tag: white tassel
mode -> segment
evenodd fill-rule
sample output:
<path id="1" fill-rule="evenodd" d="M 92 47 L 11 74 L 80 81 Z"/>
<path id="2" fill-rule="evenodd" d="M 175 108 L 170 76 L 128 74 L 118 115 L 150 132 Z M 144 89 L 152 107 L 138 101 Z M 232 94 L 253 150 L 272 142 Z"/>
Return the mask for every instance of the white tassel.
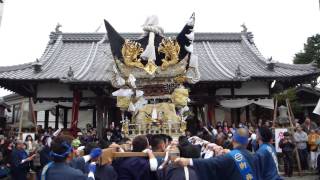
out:
<path id="1" fill-rule="evenodd" d="M 125 85 L 125 81 L 120 75 L 116 66 L 117 65 L 113 65 L 113 71 L 115 75 L 115 80 L 117 84 L 117 86 L 124 86 Z"/>
<path id="2" fill-rule="evenodd" d="M 194 84 L 199 81 L 200 81 L 200 73 L 198 67 L 198 57 L 196 55 L 192 54 L 190 58 L 189 67 L 186 74 L 188 83 Z"/>
<path id="3" fill-rule="evenodd" d="M 133 103 L 131 101 L 128 108 L 129 113 L 130 112 L 135 112 L 136 110 L 136 109 Z"/>
<path id="4" fill-rule="evenodd" d="M 117 96 L 130 97 L 133 95 L 133 91 L 130 89 L 120 89 L 112 93 L 113 96 Z"/>
<path id="5" fill-rule="evenodd" d="M 131 87 L 135 89 L 136 88 L 136 84 L 135 83 L 136 79 L 131 73 L 128 78 L 128 82 Z"/>
<path id="6" fill-rule="evenodd" d="M 141 55 L 141 57 L 145 60 L 150 60 L 155 61 L 156 59 L 155 48 L 154 41 L 155 37 L 155 33 L 153 32 L 149 32 L 149 36 L 148 45 L 147 45 L 145 50 Z"/>
<path id="7" fill-rule="evenodd" d="M 136 90 L 136 97 L 140 97 L 143 96 L 144 92 L 140 90 Z"/>
<path id="8" fill-rule="evenodd" d="M 195 55 L 191 55 L 189 65 L 189 67 L 198 68 L 198 57 Z"/>
<path id="9" fill-rule="evenodd" d="M 148 101 L 146 100 L 142 97 L 140 98 L 139 99 L 134 105 L 136 109 L 136 110 L 140 110 L 144 105 L 148 104 Z"/>
<path id="10" fill-rule="evenodd" d="M 121 86 L 125 85 L 125 81 L 121 76 L 117 75 L 116 75 L 116 81 L 118 86 Z"/>
<path id="11" fill-rule="evenodd" d="M 152 111 L 152 119 L 155 120 L 157 119 L 157 111 L 155 107 L 154 107 Z"/>
<path id="12" fill-rule="evenodd" d="M 190 46 L 185 46 L 186 51 L 190 52 L 188 53 L 193 53 L 193 44 L 188 45 Z"/>
<path id="13" fill-rule="evenodd" d="M 185 34 L 185 35 L 190 41 L 194 41 L 194 32 L 193 31 L 188 34 Z"/>

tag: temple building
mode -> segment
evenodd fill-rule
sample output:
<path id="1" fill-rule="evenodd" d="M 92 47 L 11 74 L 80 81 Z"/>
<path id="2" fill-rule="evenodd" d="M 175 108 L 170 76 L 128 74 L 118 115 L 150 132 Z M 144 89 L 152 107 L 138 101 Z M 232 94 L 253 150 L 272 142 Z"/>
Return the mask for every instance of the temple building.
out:
<path id="1" fill-rule="evenodd" d="M 272 117 L 273 101 L 272 96 L 275 92 L 304 83 L 313 83 L 320 74 L 319 69 L 312 64 L 299 65 L 279 63 L 271 58 L 267 59 L 261 55 L 253 40 L 253 34 L 244 27 L 243 32 L 227 33 L 203 33 L 199 32 L 194 33 L 193 46 L 193 52 L 198 58 L 198 70 L 200 75 L 197 83 L 183 83 L 189 91 L 189 105 L 190 116 L 187 121 L 189 128 L 195 126 L 199 121 L 207 125 L 214 124 L 219 121 L 226 121 L 230 123 L 238 123 L 244 121 L 256 122 L 258 118 L 268 118 Z M 71 33 L 63 32 L 57 27 L 55 31 L 50 33 L 49 41 L 42 56 L 33 62 L 12 66 L 0 67 L 0 86 L 26 97 L 32 97 L 35 111 L 45 111 L 46 117 L 48 110 L 55 108 L 56 117 L 64 114 L 61 125 L 58 117 L 55 126 L 56 128 L 60 126 L 67 128 L 71 126 L 70 122 L 72 118 L 88 123 L 105 127 L 112 122 L 119 124 L 123 115 L 117 106 L 117 98 L 111 94 L 118 89 L 112 83 L 114 76 L 114 53 L 111 47 L 109 37 L 104 33 Z M 170 88 L 170 83 L 156 86 L 145 86 L 144 90 L 145 94 L 157 91 L 161 94 L 161 89 Z M 135 40 L 140 39 L 143 33 L 119 33 L 124 39 Z M 90 119 L 84 119 L 74 113 L 80 109 L 89 115 Z M 165 33 L 165 37 L 177 36 L 179 33 Z M 48 122 L 43 123 L 48 127 Z M 43 118 L 48 121 L 49 117 Z"/>

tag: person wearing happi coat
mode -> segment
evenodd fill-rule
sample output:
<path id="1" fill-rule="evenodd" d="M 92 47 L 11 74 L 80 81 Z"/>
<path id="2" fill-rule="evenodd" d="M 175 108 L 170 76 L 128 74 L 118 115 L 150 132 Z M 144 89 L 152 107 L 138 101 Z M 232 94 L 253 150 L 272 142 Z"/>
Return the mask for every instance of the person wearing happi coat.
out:
<path id="1" fill-rule="evenodd" d="M 278 162 L 275 149 L 273 145 L 271 145 L 273 135 L 272 134 L 271 130 L 267 127 L 263 126 L 264 127 L 260 127 L 257 131 L 257 139 L 259 144 L 259 148 L 254 155 L 256 168 L 258 173 L 258 178 L 262 180 L 278 180 L 283 179 L 279 176 L 278 169 Z"/>
<path id="2" fill-rule="evenodd" d="M 27 180 L 27 175 L 30 169 L 30 163 L 33 159 L 35 156 L 36 155 L 29 156 L 25 150 L 26 147 L 22 140 L 17 140 L 16 144 L 16 148 L 12 151 L 11 156 L 10 169 L 11 167 L 11 175 L 13 180 Z"/>
<path id="3" fill-rule="evenodd" d="M 248 136 L 249 134 L 247 128 L 240 128 L 235 131 L 232 142 L 233 146 L 233 150 L 228 153 L 224 155 L 206 159 L 177 158 L 175 161 L 176 164 L 182 166 L 192 166 L 196 171 L 199 180 L 213 180 L 217 179 L 230 180 L 257 180 L 256 170 L 254 164 L 254 159 L 252 154 L 246 149 L 248 142 Z"/>
<path id="4" fill-rule="evenodd" d="M 174 164 L 168 164 L 167 167 L 163 167 L 162 170 L 159 166 L 158 172 L 158 176 L 159 180 L 198 180 L 198 177 L 194 168 L 190 166 L 186 167 L 177 166 Z M 179 140 L 180 140 L 179 145 L 174 148 L 178 148 L 180 153 L 180 157 L 189 158 L 200 158 L 200 149 L 195 145 L 183 143 L 180 143 L 183 138 L 183 137 L 188 138 L 185 136 L 181 137 L 180 135 Z"/>
<path id="5" fill-rule="evenodd" d="M 132 152 L 143 152 L 147 153 L 148 157 L 131 157 L 120 159 L 113 161 L 112 165 L 117 172 L 118 176 L 118 180 L 156 180 L 157 176 L 156 172 L 158 165 L 158 163 L 153 153 L 152 154 L 152 150 L 148 149 L 149 147 L 149 143 L 147 138 L 143 135 L 139 135 L 134 138 L 132 142 Z"/>
<path id="6" fill-rule="evenodd" d="M 57 136 L 52 142 L 50 147 L 51 151 L 50 154 L 52 158 L 53 162 L 48 163 L 43 169 L 41 175 L 41 180 L 95 180 L 94 174 L 96 170 L 96 163 L 91 163 L 89 167 L 89 173 L 85 174 L 79 169 L 80 166 L 88 161 L 93 158 L 97 158 L 101 155 L 102 151 L 100 148 L 93 149 L 89 155 L 78 158 L 72 160 L 74 165 L 79 167 L 72 167 L 72 163 L 67 163 L 71 158 L 72 149 L 71 144 L 72 139 L 66 136 Z"/>
<path id="7" fill-rule="evenodd" d="M 103 165 L 99 164 L 97 164 L 95 174 L 94 172 L 95 180 L 117 180 L 117 176 L 118 177 L 116 172 L 112 166 L 108 164 Z M 72 160 L 72 164 L 76 164 L 77 165 L 72 167 L 79 169 L 83 172 L 83 173 L 88 174 L 89 172 L 90 163 L 99 160 L 94 158 L 87 162 L 84 162 L 85 159 L 83 158 L 78 158 L 80 160 L 73 161 Z M 91 142 L 92 143 L 87 143 L 84 150 L 84 156 L 82 157 L 85 157 L 91 154 L 94 150 L 94 149 L 98 148 L 98 147 L 97 143 Z"/>

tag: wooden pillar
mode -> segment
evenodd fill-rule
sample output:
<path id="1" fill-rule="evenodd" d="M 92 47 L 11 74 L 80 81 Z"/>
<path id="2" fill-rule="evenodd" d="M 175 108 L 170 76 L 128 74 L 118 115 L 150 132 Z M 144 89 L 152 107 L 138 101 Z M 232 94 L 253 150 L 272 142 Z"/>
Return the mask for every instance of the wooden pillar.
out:
<path id="1" fill-rule="evenodd" d="M 36 124 L 37 123 L 37 119 L 39 118 L 37 118 L 38 114 L 38 111 L 34 111 L 35 119 Z"/>
<path id="2" fill-rule="evenodd" d="M 48 129 L 49 123 L 49 110 L 45 110 L 45 114 L 44 123 L 44 128 L 47 129 Z"/>
<path id="3" fill-rule="evenodd" d="M 250 109 L 249 105 L 245 107 L 246 115 L 246 120 L 247 122 L 251 122 L 250 117 Z"/>
<path id="4" fill-rule="evenodd" d="M 92 122 L 93 128 L 96 128 L 96 108 L 93 108 L 92 111 Z"/>
<path id="5" fill-rule="evenodd" d="M 236 108 L 236 118 L 238 125 L 241 121 L 240 122 L 241 119 L 241 108 Z"/>
<path id="6" fill-rule="evenodd" d="M 65 128 L 69 128 L 67 127 L 68 125 L 68 109 L 66 108 L 64 108 L 64 114 L 63 127 Z"/>
<path id="7" fill-rule="evenodd" d="M 38 125 L 37 118 L 38 120 L 37 115 L 37 111 L 33 111 L 33 116 L 35 125 L 35 129 L 38 134 Z"/>
<path id="8" fill-rule="evenodd" d="M 108 127 L 109 123 L 108 125 L 109 121 L 109 112 L 108 114 L 109 110 L 108 112 L 109 109 L 107 105 L 106 104 L 108 103 L 104 103 L 104 108 L 103 106 L 104 113 L 103 111 L 104 115 L 103 121 L 102 125 L 102 128 L 104 128 Z"/>
<path id="9" fill-rule="evenodd" d="M 59 127 L 59 106 L 56 106 L 55 119 L 55 129 L 58 129 Z"/>
<path id="10" fill-rule="evenodd" d="M 216 119 L 216 113 L 215 108 L 216 110 L 215 104 L 214 102 L 211 106 L 212 118 L 212 124 L 215 128 L 216 122 L 217 124 Z"/>
<path id="11" fill-rule="evenodd" d="M 97 97 L 96 103 L 97 119 L 97 134 L 99 139 L 101 139 L 103 136 L 103 130 L 102 123 L 103 125 L 103 120 L 104 116 L 103 118 L 104 109 L 102 97 Z"/>
<path id="12" fill-rule="evenodd" d="M 16 120 L 15 117 L 15 105 L 13 105 L 12 108 L 12 124 L 14 124 Z"/>

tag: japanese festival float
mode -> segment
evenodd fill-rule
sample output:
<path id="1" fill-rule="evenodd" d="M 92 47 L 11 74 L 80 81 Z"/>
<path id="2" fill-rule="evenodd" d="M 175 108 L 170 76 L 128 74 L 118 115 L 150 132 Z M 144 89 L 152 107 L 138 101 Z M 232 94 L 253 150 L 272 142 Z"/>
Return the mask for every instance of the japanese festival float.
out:
<path id="1" fill-rule="evenodd" d="M 195 16 L 193 13 L 180 33 L 172 36 L 166 36 L 163 29 L 159 25 L 157 16 L 149 16 L 142 27 L 144 32 L 139 39 L 125 39 L 113 28 L 109 22 L 105 20 L 105 25 L 114 61 L 113 68 L 113 73 L 111 83 L 113 87 L 118 89 L 111 94 L 117 98 L 117 107 L 121 108 L 122 116 L 122 132 L 126 135 L 131 135 L 152 133 L 179 134 L 183 133 L 186 129 L 186 122 L 188 111 L 189 92 L 185 85 L 197 83 L 200 79 L 200 74 L 198 68 L 198 58 L 193 53 L 194 30 Z"/>

